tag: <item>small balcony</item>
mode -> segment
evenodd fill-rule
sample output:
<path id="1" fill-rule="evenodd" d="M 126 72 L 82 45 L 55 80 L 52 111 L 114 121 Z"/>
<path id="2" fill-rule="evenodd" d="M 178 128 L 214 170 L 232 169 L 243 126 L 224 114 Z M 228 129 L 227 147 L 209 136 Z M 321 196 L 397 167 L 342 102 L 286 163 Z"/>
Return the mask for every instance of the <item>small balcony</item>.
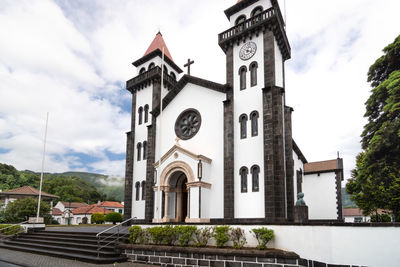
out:
<path id="1" fill-rule="evenodd" d="M 161 82 L 161 68 L 158 66 L 155 67 L 141 74 L 134 78 L 127 81 L 126 86 L 127 90 L 133 92 L 147 86 L 153 82 Z M 166 73 L 164 73 L 164 77 L 163 81 L 165 86 L 169 89 L 173 87 L 177 84 L 177 81 L 171 76 Z"/>
<path id="2" fill-rule="evenodd" d="M 239 24 L 219 34 L 219 44 L 222 49 L 226 52 L 230 44 L 235 41 L 238 42 L 244 38 L 248 36 L 261 30 L 269 29 L 273 31 L 279 45 L 282 51 L 284 59 L 290 58 L 290 46 L 286 34 L 284 27 L 284 22 L 281 15 L 278 9 L 278 13 L 274 8 L 270 8 L 255 16 L 254 16 Z"/>

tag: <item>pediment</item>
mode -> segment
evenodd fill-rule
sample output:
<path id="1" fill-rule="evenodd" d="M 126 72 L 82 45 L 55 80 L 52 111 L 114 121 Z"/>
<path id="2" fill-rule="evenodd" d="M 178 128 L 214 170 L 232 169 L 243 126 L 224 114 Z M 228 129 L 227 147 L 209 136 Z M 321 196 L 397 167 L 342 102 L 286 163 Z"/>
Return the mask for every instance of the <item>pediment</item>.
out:
<path id="1" fill-rule="evenodd" d="M 186 155 L 196 161 L 198 161 L 200 160 L 205 163 L 211 164 L 212 160 L 209 158 L 203 155 L 199 154 L 197 154 L 193 152 L 181 147 L 179 144 L 175 144 L 172 148 L 167 151 L 161 158 L 160 160 L 154 163 L 154 167 L 156 168 L 158 167 L 169 158 L 173 156 L 175 152 L 179 152 L 185 155 Z"/>

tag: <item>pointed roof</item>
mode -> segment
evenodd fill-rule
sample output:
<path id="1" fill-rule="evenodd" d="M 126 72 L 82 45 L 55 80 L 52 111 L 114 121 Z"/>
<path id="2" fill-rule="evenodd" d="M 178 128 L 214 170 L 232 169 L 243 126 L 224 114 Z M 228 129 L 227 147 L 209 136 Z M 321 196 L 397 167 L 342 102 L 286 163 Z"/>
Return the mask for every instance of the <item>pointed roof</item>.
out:
<path id="1" fill-rule="evenodd" d="M 158 32 L 147 50 L 144 55 L 145 56 L 158 49 L 161 51 L 164 46 L 164 50 L 165 56 L 166 56 L 173 61 L 173 59 L 163 38 L 161 32 Z"/>

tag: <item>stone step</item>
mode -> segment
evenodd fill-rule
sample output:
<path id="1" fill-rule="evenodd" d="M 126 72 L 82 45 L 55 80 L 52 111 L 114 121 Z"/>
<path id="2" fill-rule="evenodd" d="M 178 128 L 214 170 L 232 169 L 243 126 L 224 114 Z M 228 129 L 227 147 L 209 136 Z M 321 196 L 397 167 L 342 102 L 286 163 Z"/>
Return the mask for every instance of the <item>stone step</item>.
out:
<path id="1" fill-rule="evenodd" d="M 38 239 L 26 238 L 24 236 L 14 239 L 14 241 L 16 241 L 28 243 L 32 243 L 48 245 L 59 246 L 65 246 L 77 248 L 82 248 L 93 249 L 97 250 L 98 246 L 96 242 L 96 244 L 87 244 L 80 242 L 72 242 L 75 240 L 69 240 L 65 241 L 58 239 L 44 240 L 46 239 Z M 99 243 L 103 246 L 101 249 L 103 251 L 110 251 L 114 252 L 116 247 L 111 244 L 107 245 L 107 243 L 105 242 L 101 242 L 103 243 Z"/>
<path id="2" fill-rule="evenodd" d="M 118 262 L 122 262 L 127 260 L 127 258 L 123 256 L 107 257 L 100 257 L 89 255 L 80 254 L 62 251 L 54 251 L 46 249 L 34 247 L 27 247 L 16 245 L 10 244 L 0 243 L 0 247 L 6 249 L 22 251 L 32 253 L 45 255 L 71 259 L 86 262 L 100 264 L 106 264 Z"/>
<path id="3" fill-rule="evenodd" d="M 74 248 L 66 246 L 40 244 L 32 242 L 24 242 L 20 241 L 16 240 L 8 240 L 4 241 L 4 245 L 8 245 L 21 247 L 31 249 L 38 249 L 42 250 L 56 252 L 54 251 L 60 252 L 90 256 L 97 257 L 98 252 L 97 251 L 97 247 L 96 249 L 80 248 Z M 98 251 L 101 258 L 115 257 L 119 256 L 119 254 L 115 252 L 102 251 Z"/>
<path id="4" fill-rule="evenodd" d="M 96 237 L 84 236 L 76 236 L 66 234 L 60 235 L 44 235 L 40 233 L 36 233 L 34 234 L 31 233 L 23 235 L 24 238 L 30 239 L 55 240 L 61 240 L 67 242 L 78 242 L 88 244 L 97 244 L 98 239 Z M 101 240 L 100 238 L 101 243 L 107 242 L 105 243 L 107 243 L 111 241 L 115 237 L 109 237 L 108 239 L 104 239 L 108 236 L 101 236 Z M 123 237 L 122 239 L 121 237 L 119 242 L 126 243 L 128 242 L 128 237 Z"/>

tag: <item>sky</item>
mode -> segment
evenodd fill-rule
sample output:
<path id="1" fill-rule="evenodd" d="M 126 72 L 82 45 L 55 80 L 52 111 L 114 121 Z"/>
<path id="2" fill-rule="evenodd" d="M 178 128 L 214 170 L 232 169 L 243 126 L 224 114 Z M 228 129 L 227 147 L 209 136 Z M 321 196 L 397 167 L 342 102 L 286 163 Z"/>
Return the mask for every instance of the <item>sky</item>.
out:
<path id="1" fill-rule="evenodd" d="M 191 67 L 191 75 L 225 84 L 225 55 L 218 45 L 218 34 L 229 28 L 230 24 L 223 11 L 236 3 L 236 0 L 171 0 L 167 1 L 111 0 L 0 0 L 0 162 L 13 165 L 20 170 L 40 171 L 47 111 L 49 115 L 45 168 L 45 172 L 84 171 L 101 173 L 113 176 L 124 176 L 125 168 L 126 133 L 130 127 L 130 93 L 125 90 L 125 82 L 135 76 L 137 69 L 130 63 L 142 57 L 156 34 L 160 30 L 176 64 L 183 69 L 183 65 L 189 57 L 196 62 Z M 310 0 L 280 0 L 281 11 L 286 14 L 286 31 L 292 50 L 292 58 L 286 62 L 286 104 L 294 108 L 293 118 L 293 137 L 309 162 L 336 158 L 338 150 L 344 159 L 345 176 L 347 180 L 355 164 L 355 156 L 361 151 L 360 136 L 366 120 L 363 116 L 365 111 L 364 104 L 372 90 L 366 80 L 369 66 L 382 55 L 382 49 L 400 34 L 400 0 L 340 0 L 332 1 Z"/>

